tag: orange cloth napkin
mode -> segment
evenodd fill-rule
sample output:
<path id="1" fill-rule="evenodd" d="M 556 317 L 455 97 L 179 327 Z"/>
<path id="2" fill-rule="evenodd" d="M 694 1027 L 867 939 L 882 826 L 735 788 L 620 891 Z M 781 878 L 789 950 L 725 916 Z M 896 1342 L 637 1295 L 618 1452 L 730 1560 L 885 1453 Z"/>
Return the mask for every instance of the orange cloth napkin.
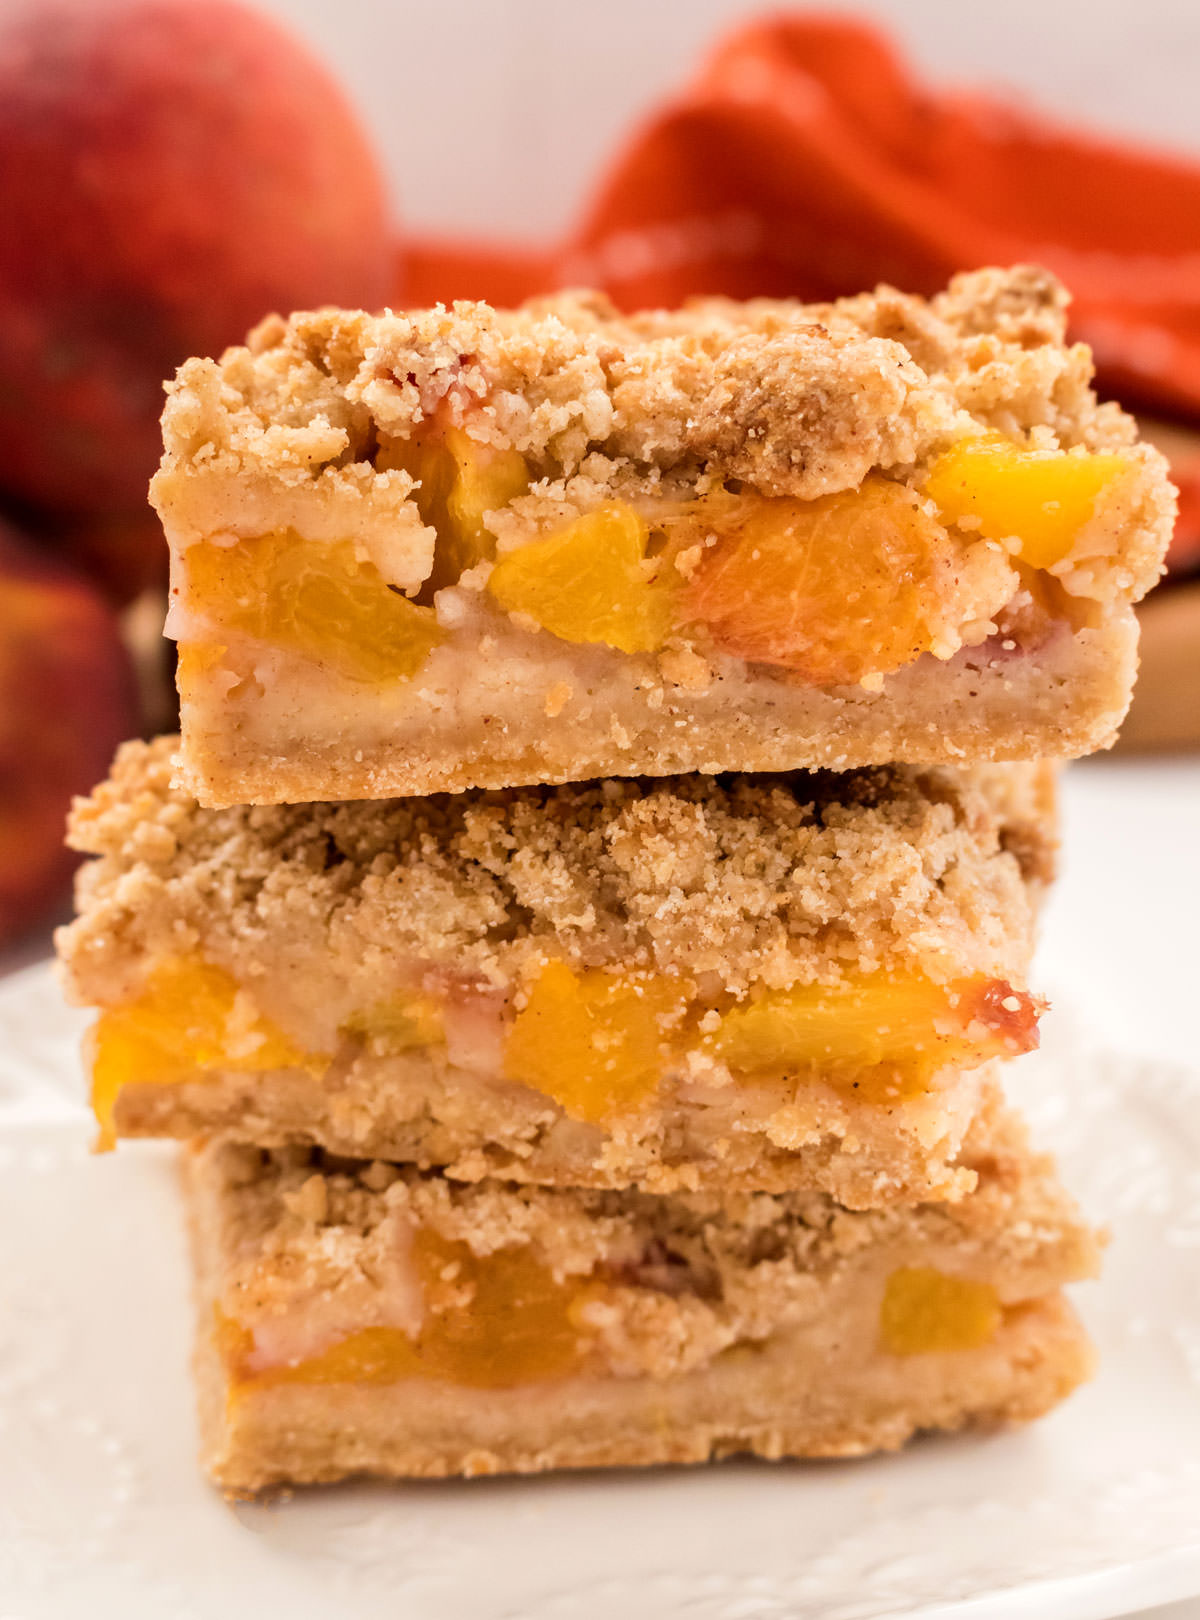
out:
<path id="1" fill-rule="evenodd" d="M 983 94 L 931 91 L 916 83 L 889 44 L 871 28 L 833 17 L 794 14 L 752 23 L 721 42 L 690 85 L 644 124 L 615 162 L 576 231 L 546 251 L 426 240 L 408 244 L 400 256 L 397 302 L 413 305 L 470 296 L 506 303 L 563 285 L 601 286 L 623 307 L 670 305 L 696 293 L 787 295 L 819 299 L 861 290 L 883 279 L 913 291 L 936 291 L 957 269 L 1032 259 L 1054 268 L 1074 293 L 1073 333 L 1094 348 L 1103 389 L 1132 406 L 1200 421 L 1200 165 L 1123 146 Z"/>

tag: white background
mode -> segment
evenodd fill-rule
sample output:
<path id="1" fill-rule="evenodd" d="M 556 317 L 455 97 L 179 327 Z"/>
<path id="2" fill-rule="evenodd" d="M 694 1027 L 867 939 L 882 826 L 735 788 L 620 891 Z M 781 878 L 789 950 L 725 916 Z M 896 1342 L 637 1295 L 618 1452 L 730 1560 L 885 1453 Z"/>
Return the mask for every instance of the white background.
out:
<path id="1" fill-rule="evenodd" d="M 258 0 L 300 30 L 334 68 L 363 111 L 385 160 L 400 221 L 411 227 L 549 239 L 568 228 L 635 118 L 683 83 L 719 32 L 773 7 L 725 0 Z M 864 0 L 846 11 L 883 23 L 929 84 L 1015 89 L 1048 112 L 1200 153 L 1200 0 Z"/>

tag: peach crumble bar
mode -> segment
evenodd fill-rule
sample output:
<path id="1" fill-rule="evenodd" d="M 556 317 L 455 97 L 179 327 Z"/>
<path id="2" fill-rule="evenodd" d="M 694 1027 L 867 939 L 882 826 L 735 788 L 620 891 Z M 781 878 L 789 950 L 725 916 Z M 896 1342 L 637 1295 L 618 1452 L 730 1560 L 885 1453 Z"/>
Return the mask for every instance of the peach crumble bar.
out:
<path id="1" fill-rule="evenodd" d="M 91 1041 L 94 1104 L 106 1143 L 118 1136 L 222 1134 L 270 1147 L 301 1140 L 356 1157 L 412 1161 L 469 1181 L 491 1175 L 564 1187 L 821 1189 L 854 1206 L 960 1194 L 971 1174 L 953 1161 L 997 1063 L 1035 1045 L 1039 1004 L 1025 987 L 1036 895 L 1053 861 L 1052 766 L 909 767 L 775 777 L 630 779 L 384 801 L 206 810 L 171 780 L 175 738 L 121 749 L 110 780 L 73 810 L 72 846 L 100 857 L 80 872 L 77 921 L 57 937 L 69 994 L 102 1010 Z"/>
<path id="2" fill-rule="evenodd" d="M 679 311 L 623 316 L 597 295 L 560 295 L 505 312 L 478 303 L 382 317 L 329 310 L 266 320 L 239 349 L 182 366 L 164 412 L 165 457 L 151 490 L 172 549 L 170 633 L 179 643 L 183 781 L 205 805 L 378 797 L 606 776 L 1067 757 L 1110 745 L 1127 705 L 1137 656 L 1134 605 L 1158 576 L 1175 509 L 1164 460 L 1116 405 L 1096 402 L 1088 350 L 1064 344 L 1065 293 L 1047 273 L 1027 267 L 965 274 L 929 302 L 888 289 L 827 305 L 701 300 Z"/>
<path id="3" fill-rule="evenodd" d="M 1012 1117 L 981 1120 L 965 1151 L 976 1189 L 959 1202 L 853 1213 L 820 1194 L 640 1194 L 457 1183 L 410 1167 L 334 1159 L 304 1148 L 270 1151 L 218 1142 L 186 1154 L 199 1298 L 198 1364 L 203 1460 L 215 1482 L 234 1493 L 354 1475 L 431 1476 L 703 1461 L 719 1455 L 845 1456 L 898 1447 L 916 1431 L 1031 1420 L 1065 1397 L 1090 1372 L 1091 1350 L 1061 1287 L 1096 1272 L 1098 1245 L 1044 1159 L 1032 1154 Z"/>

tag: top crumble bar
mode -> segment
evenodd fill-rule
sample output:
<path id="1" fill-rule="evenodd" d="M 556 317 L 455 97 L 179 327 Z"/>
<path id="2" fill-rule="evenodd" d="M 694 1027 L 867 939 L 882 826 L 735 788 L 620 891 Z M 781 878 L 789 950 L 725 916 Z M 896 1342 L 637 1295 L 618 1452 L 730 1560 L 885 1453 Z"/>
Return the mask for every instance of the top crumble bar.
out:
<path id="1" fill-rule="evenodd" d="M 410 314 L 322 312 L 267 319 L 241 348 L 182 366 L 164 412 L 165 457 L 151 490 L 173 552 L 169 633 L 180 642 L 181 782 L 206 805 L 378 797 L 628 775 L 1073 757 L 1110 744 L 1126 709 L 1136 665 L 1135 604 L 1159 575 L 1175 512 L 1164 461 L 1116 405 L 1096 402 L 1089 351 L 1064 344 L 1066 293 L 1046 271 L 1025 267 L 965 274 L 928 302 L 887 288 L 830 305 L 701 299 L 679 311 L 623 316 L 597 294 L 561 294 L 508 312 L 468 303 Z"/>

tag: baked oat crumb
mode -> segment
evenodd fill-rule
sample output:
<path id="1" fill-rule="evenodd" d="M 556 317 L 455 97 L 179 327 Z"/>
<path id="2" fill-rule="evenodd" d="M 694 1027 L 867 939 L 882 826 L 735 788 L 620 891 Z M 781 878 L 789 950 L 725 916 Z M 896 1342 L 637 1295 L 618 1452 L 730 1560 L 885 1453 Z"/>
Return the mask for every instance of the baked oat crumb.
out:
<path id="1" fill-rule="evenodd" d="M 80 869 L 77 921 L 58 935 L 72 989 L 85 999 L 113 1000 L 111 975 L 129 971 L 129 959 L 196 949 L 220 964 L 236 961 L 236 976 L 311 957 L 353 977 L 414 956 L 493 983 L 516 981 L 527 966 L 556 955 L 572 964 L 698 975 L 739 995 L 753 982 L 781 985 L 912 962 L 953 972 L 987 969 L 1021 977 L 1029 944 L 1031 901 L 1022 870 L 1049 867 L 1050 807 L 1038 801 L 1039 767 L 899 767 L 758 777 L 630 779 L 408 799 L 205 810 L 171 781 L 176 739 L 124 745 L 109 780 L 75 805 L 69 826 L 72 847 L 99 858 Z"/>

